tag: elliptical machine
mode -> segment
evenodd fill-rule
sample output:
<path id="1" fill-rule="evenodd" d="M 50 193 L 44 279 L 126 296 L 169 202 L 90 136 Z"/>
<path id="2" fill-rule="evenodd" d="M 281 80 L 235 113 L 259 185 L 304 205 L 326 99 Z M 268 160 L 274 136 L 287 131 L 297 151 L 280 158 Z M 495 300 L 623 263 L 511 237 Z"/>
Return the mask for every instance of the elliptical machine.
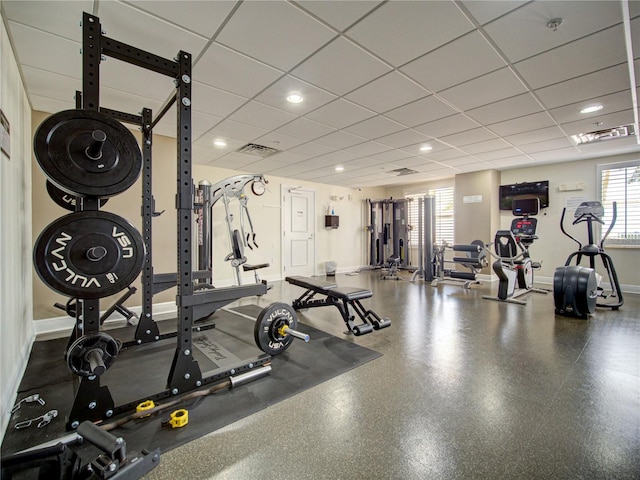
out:
<path id="1" fill-rule="evenodd" d="M 611 222 L 599 244 L 594 244 L 593 221 L 604 225 L 604 208 L 600 202 L 596 201 L 582 202 L 575 211 L 573 225 L 583 222 L 587 222 L 588 244 L 584 245 L 578 240 L 567 232 L 564 227 L 565 207 L 563 210 L 560 223 L 561 231 L 579 245 L 579 249 L 568 256 L 564 267 L 559 267 L 555 270 L 553 283 L 554 293 L 555 313 L 564 315 L 585 318 L 595 312 L 595 307 L 604 307 L 618 310 L 623 303 L 623 298 L 612 259 L 604 250 L 604 243 L 616 222 L 617 216 L 617 202 L 612 203 L 613 213 Z M 598 277 L 595 272 L 595 257 L 600 257 L 608 275 L 611 291 L 606 293 L 599 283 Z M 589 258 L 589 268 L 580 266 L 583 257 Z M 614 301 L 598 302 L 598 298 L 614 298 Z M 576 257 L 576 265 L 570 265 L 574 257 Z"/>
<path id="2" fill-rule="evenodd" d="M 499 278 L 498 297 L 483 295 L 483 298 L 493 300 L 526 305 L 526 302 L 516 299 L 521 296 L 532 292 L 547 294 L 547 291 L 533 287 L 534 275 L 534 270 L 541 267 L 541 263 L 532 261 L 529 254 L 529 248 L 538 237 L 535 235 L 537 226 L 537 219 L 531 218 L 539 213 L 539 198 L 528 198 L 514 199 L 512 205 L 512 213 L 518 217 L 513 219 L 510 230 L 497 230 L 494 241 L 495 254 L 486 249 L 496 260 L 491 267 Z"/>

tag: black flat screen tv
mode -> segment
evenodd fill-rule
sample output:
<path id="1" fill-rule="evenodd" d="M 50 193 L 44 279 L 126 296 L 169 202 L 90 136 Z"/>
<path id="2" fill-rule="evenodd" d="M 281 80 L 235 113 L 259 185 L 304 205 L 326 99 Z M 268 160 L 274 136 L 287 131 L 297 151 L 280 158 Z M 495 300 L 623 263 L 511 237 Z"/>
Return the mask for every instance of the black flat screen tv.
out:
<path id="1" fill-rule="evenodd" d="M 549 183 L 546 179 L 545 181 L 520 183 L 500 186 L 499 201 L 500 210 L 512 211 L 512 202 L 514 198 L 539 198 L 539 207 L 540 209 L 548 207 L 549 199 Z"/>

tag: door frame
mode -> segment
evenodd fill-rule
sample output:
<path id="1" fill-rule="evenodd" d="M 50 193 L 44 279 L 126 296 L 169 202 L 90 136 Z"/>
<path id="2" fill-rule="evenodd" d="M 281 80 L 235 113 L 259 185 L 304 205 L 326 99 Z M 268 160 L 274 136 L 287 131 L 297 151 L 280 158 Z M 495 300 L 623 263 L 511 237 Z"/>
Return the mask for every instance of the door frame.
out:
<path id="1" fill-rule="evenodd" d="M 289 248 L 288 237 L 286 237 L 286 233 L 292 234 L 285 231 L 287 224 L 285 203 L 288 198 L 290 206 L 291 202 L 292 191 L 298 191 L 312 193 L 312 199 L 311 206 L 313 211 L 309 213 L 312 223 L 312 228 L 313 236 L 312 240 L 313 248 L 312 271 L 311 275 L 316 276 L 316 240 L 317 236 L 316 227 L 316 192 L 314 189 L 297 186 L 293 186 L 281 184 L 281 238 L 281 276 L 283 280 L 286 276 L 287 272 L 285 270 L 287 259 L 290 252 L 286 250 Z"/>

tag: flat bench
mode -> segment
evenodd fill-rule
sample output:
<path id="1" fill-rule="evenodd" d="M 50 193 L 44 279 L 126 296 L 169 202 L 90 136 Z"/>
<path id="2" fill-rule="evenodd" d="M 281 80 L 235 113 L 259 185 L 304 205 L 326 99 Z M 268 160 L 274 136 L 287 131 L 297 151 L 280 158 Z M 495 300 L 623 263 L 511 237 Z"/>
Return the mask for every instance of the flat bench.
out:
<path id="1" fill-rule="evenodd" d="M 361 305 L 360 300 L 372 297 L 372 291 L 355 287 L 340 287 L 334 282 L 299 276 L 291 276 L 284 279 L 289 283 L 307 290 L 291 304 L 295 310 L 334 305 L 340 312 L 342 317 L 350 332 L 357 336 L 361 335 L 390 326 L 391 322 L 388 318 L 382 318 L 371 310 L 367 310 Z M 360 318 L 362 323 L 356 325 L 356 315 Z M 318 295 L 323 295 L 325 298 L 314 298 Z M 352 316 L 351 308 L 357 314 Z"/>

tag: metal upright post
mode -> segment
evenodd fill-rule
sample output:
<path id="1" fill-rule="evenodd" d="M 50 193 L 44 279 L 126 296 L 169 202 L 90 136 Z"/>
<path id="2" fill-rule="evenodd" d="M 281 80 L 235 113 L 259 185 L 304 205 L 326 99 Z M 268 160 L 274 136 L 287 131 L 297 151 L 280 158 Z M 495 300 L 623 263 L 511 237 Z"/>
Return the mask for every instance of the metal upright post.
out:
<path id="1" fill-rule="evenodd" d="M 180 50 L 177 60 L 179 67 L 177 82 L 177 196 L 176 200 L 177 214 L 177 260 L 177 286 L 178 290 L 177 301 L 177 334 L 178 340 L 167 383 L 174 395 L 201 385 L 202 375 L 198 363 L 194 359 L 192 346 L 193 306 L 191 300 L 194 291 L 192 257 L 192 232 L 194 187 L 192 179 L 191 124 L 191 55 Z"/>

